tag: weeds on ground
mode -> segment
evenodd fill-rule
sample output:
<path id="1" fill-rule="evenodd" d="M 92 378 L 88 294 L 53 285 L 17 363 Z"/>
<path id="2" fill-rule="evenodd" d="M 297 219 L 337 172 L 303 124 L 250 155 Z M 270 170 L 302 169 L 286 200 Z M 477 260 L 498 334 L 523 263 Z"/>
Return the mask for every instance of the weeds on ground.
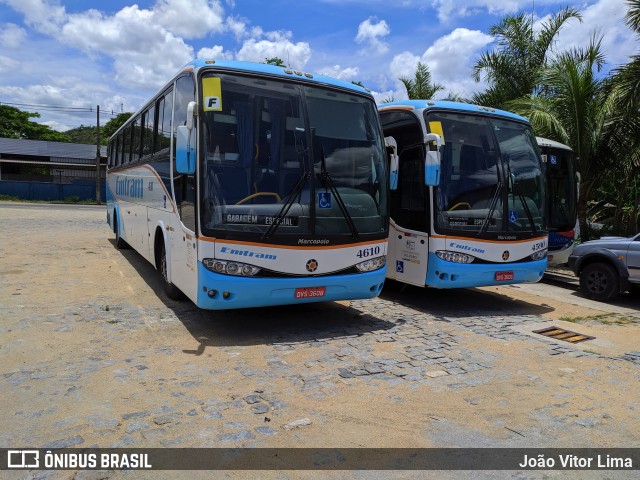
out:
<path id="1" fill-rule="evenodd" d="M 560 317 L 560 320 L 572 323 L 580 323 L 593 322 L 605 325 L 625 325 L 639 323 L 638 319 L 618 314 L 612 313 L 608 314 L 580 317 Z"/>

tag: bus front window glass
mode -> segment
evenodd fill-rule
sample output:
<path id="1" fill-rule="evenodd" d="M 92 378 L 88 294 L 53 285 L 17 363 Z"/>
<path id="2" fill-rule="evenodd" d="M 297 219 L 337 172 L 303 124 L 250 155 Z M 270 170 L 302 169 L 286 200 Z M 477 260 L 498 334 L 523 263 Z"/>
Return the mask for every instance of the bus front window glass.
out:
<path id="1" fill-rule="evenodd" d="M 427 116 L 427 125 L 441 124 L 445 143 L 442 150 L 441 181 L 437 189 L 437 211 L 436 228 L 461 232 L 479 232 L 485 222 L 487 231 L 495 231 L 501 228 L 502 198 L 498 191 L 500 187 L 500 174 L 497 163 L 498 150 L 490 126 L 483 117 L 457 113 L 435 113 Z M 495 206 L 490 214 L 490 208 L 495 199 Z"/>
<path id="2" fill-rule="evenodd" d="M 204 140 L 204 166 L 202 223 L 204 228 L 263 233 L 268 237 L 274 234 L 300 234 L 353 235 L 379 233 L 385 230 L 387 204 L 381 133 L 375 105 L 371 99 L 325 89 L 269 80 L 220 75 L 221 97 L 217 110 L 205 111 L 203 128 Z M 270 228 L 275 221 L 277 228 Z"/>
<path id="3" fill-rule="evenodd" d="M 387 202 L 385 185 L 381 184 L 380 178 L 384 178 L 384 155 L 382 149 L 381 130 L 375 106 L 370 100 L 358 96 L 305 86 L 313 151 L 313 166 L 316 179 L 316 232 L 329 234 L 366 233 L 378 233 L 384 230 L 385 216 Z"/>
<path id="4" fill-rule="evenodd" d="M 245 232 L 265 233 L 277 218 L 287 200 L 289 204 L 288 212 L 279 221 L 278 233 L 311 233 L 310 212 L 310 181 L 298 184 L 309 169 L 302 94 L 299 86 L 276 81 L 220 75 L 221 89 L 220 109 L 213 111 L 205 111 L 203 126 L 204 143 L 202 191 L 202 224 L 205 229 Z"/>
<path id="5" fill-rule="evenodd" d="M 435 113 L 427 116 L 427 124 L 435 122 L 441 125 L 445 143 L 443 150 L 441 173 L 441 182 L 437 189 L 437 213 L 436 228 L 440 230 L 453 230 L 461 234 L 465 232 L 495 234 L 503 232 L 532 232 L 543 228 L 542 172 L 534 143 L 535 139 L 529 127 L 516 121 L 492 119 L 484 116 L 455 113 Z"/>
<path id="6" fill-rule="evenodd" d="M 576 215 L 576 199 L 575 175 L 572 158 L 572 152 L 568 150 L 558 150 L 550 151 L 547 155 L 547 168 L 549 171 L 548 179 L 549 199 L 549 227 L 562 231 L 574 228 Z"/>
<path id="7" fill-rule="evenodd" d="M 535 138 L 530 127 L 519 123 L 503 120 L 492 119 L 491 123 L 498 142 L 504 167 L 506 191 L 508 197 L 505 226 L 507 231 L 524 231 L 539 230 L 546 228 L 545 224 L 543 186 L 544 178 L 537 151 Z"/>

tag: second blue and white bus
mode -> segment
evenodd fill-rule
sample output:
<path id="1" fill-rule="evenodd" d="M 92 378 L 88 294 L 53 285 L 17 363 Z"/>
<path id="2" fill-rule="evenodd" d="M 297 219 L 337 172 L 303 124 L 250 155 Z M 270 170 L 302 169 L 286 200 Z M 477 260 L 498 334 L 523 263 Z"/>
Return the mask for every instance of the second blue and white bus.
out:
<path id="1" fill-rule="evenodd" d="M 545 138 L 537 137 L 537 142 L 541 151 L 547 184 L 548 197 L 547 202 L 549 239 L 548 266 L 557 266 L 566 264 L 577 243 L 579 236 L 579 224 L 577 214 L 577 205 L 579 190 L 579 175 L 575 169 L 575 156 L 572 149 L 567 145 Z"/>
<path id="2" fill-rule="evenodd" d="M 272 65 L 228 61 L 196 60 L 188 64 L 110 138 L 107 182 L 108 220 L 119 246 L 130 245 L 160 271 L 168 296 L 178 298 L 183 294 L 203 309 L 225 309 L 376 297 L 384 285 L 388 230 L 388 185 L 385 148 L 375 103 L 370 93 L 358 86 L 327 77 Z"/>
<path id="3" fill-rule="evenodd" d="M 445 289 L 535 282 L 541 279 L 547 265 L 546 190 L 540 155 L 531 126 L 525 118 L 503 111 L 450 101 L 410 100 L 379 105 L 379 112 L 391 159 L 390 227 L 387 278 L 414 285 Z"/>

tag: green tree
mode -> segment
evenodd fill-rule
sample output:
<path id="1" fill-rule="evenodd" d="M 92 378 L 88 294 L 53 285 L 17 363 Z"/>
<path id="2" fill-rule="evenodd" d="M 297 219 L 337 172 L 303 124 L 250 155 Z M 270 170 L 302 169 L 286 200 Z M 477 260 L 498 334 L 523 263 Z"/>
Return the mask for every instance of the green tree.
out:
<path id="1" fill-rule="evenodd" d="M 571 18 L 576 18 L 581 21 L 581 14 L 573 8 L 568 7 L 561 10 L 542 24 L 540 31 L 536 32 L 533 27 L 533 18 L 524 12 L 506 16 L 497 24 L 492 26 L 488 33 L 495 38 L 497 46 L 493 51 L 483 53 L 473 68 L 473 78 L 477 83 L 483 78 L 489 85 L 486 91 L 473 95 L 472 102 L 479 104 L 503 109 L 506 102 L 535 92 L 541 88 L 538 72 L 547 65 L 548 56 L 551 51 L 554 40 L 564 24 Z"/>
<path id="2" fill-rule="evenodd" d="M 40 114 L 36 112 L 26 112 L 7 105 L 0 105 L 0 137 L 8 138 L 21 139 L 38 140 L 60 142 L 68 142 L 69 138 L 64 134 L 51 129 L 50 127 L 30 120 L 32 118 L 40 118 Z"/>
<path id="3" fill-rule="evenodd" d="M 613 214 L 608 216 L 612 218 L 612 228 L 614 232 L 627 235 L 636 232 L 640 229 L 640 177 L 637 173 L 640 169 L 640 88 L 640 53 L 631 57 L 628 63 L 614 70 L 610 79 L 605 88 L 616 107 L 612 113 L 609 145 L 617 160 L 613 168 L 605 173 L 604 184 L 598 191 L 599 197 L 611 199 L 605 204 L 615 206 Z M 629 7 L 626 16 L 626 23 L 635 32 L 640 42 L 640 0 L 626 0 Z"/>
<path id="4" fill-rule="evenodd" d="M 119 114 L 108 121 L 106 123 L 101 129 L 101 144 L 105 145 L 108 144 L 109 138 L 134 114 L 131 112 L 125 112 Z"/>
<path id="5" fill-rule="evenodd" d="M 69 137 L 69 141 L 73 143 L 84 144 L 96 144 L 96 127 L 92 126 L 86 126 L 82 125 L 79 127 L 75 128 L 65 131 L 64 134 Z"/>
<path id="6" fill-rule="evenodd" d="M 273 65 L 278 66 L 284 67 L 286 66 L 283 60 L 278 57 L 274 57 L 270 58 L 265 58 L 265 62 L 264 63 Z"/>
<path id="7" fill-rule="evenodd" d="M 418 62 L 415 73 L 413 78 L 405 77 L 400 77 L 399 79 L 403 84 L 407 91 L 408 99 L 431 99 L 439 91 L 444 90 L 444 86 L 436 83 L 432 83 L 431 74 L 428 68 L 428 66 L 420 62 Z"/>
<path id="8" fill-rule="evenodd" d="M 587 203 L 591 199 L 603 172 L 610 168 L 614 161 L 609 142 L 610 120 L 613 109 L 612 97 L 607 95 L 604 88 L 605 80 L 600 78 L 598 74 L 605 61 L 601 51 L 601 40 L 593 37 L 586 48 L 578 48 L 558 55 L 551 64 L 539 72 L 539 78 L 545 88 L 534 93 L 506 103 L 506 108 L 529 118 L 536 134 L 557 140 L 570 146 L 578 158 L 577 168 L 581 175 L 580 194 L 578 204 L 578 214 L 582 239 L 587 240 L 589 235 L 587 224 Z"/>

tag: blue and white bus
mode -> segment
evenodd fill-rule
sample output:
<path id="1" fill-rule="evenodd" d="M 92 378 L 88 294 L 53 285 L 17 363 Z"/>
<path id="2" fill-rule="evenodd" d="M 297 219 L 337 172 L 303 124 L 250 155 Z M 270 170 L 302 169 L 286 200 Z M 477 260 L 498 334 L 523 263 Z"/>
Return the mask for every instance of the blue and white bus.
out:
<path id="1" fill-rule="evenodd" d="M 379 113 L 390 156 L 390 227 L 387 278 L 423 287 L 454 288 L 486 286 L 539 281 L 547 265 L 546 191 L 540 154 L 529 122 L 524 118 L 508 112 L 451 101 L 410 100 L 379 105 Z"/>
<path id="2" fill-rule="evenodd" d="M 548 261 L 548 266 L 555 266 L 567 264 L 568 260 L 576 245 L 579 235 L 579 224 L 577 214 L 577 203 L 579 191 L 579 175 L 575 169 L 575 156 L 573 151 L 569 146 L 546 138 L 536 137 L 542 156 L 547 184 L 548 197 L 547 201 L 549 238 Z"/>
<path id="3" fill-rule="evenodd" d="M 384 142 L 375 103 L 371 94 L 359 86 L 331 78 L 272 65 L 229 61 L 197 60 L 188 64 L 110 138 L 107 181 L 108 221 L 115 234 L 117 247 L 130 245 L 160 271 L 169 298 L 189 297 L 201 309 L 225 309 L 376 297 L 384 285 L 388 230 L 388 183 Z"/>

